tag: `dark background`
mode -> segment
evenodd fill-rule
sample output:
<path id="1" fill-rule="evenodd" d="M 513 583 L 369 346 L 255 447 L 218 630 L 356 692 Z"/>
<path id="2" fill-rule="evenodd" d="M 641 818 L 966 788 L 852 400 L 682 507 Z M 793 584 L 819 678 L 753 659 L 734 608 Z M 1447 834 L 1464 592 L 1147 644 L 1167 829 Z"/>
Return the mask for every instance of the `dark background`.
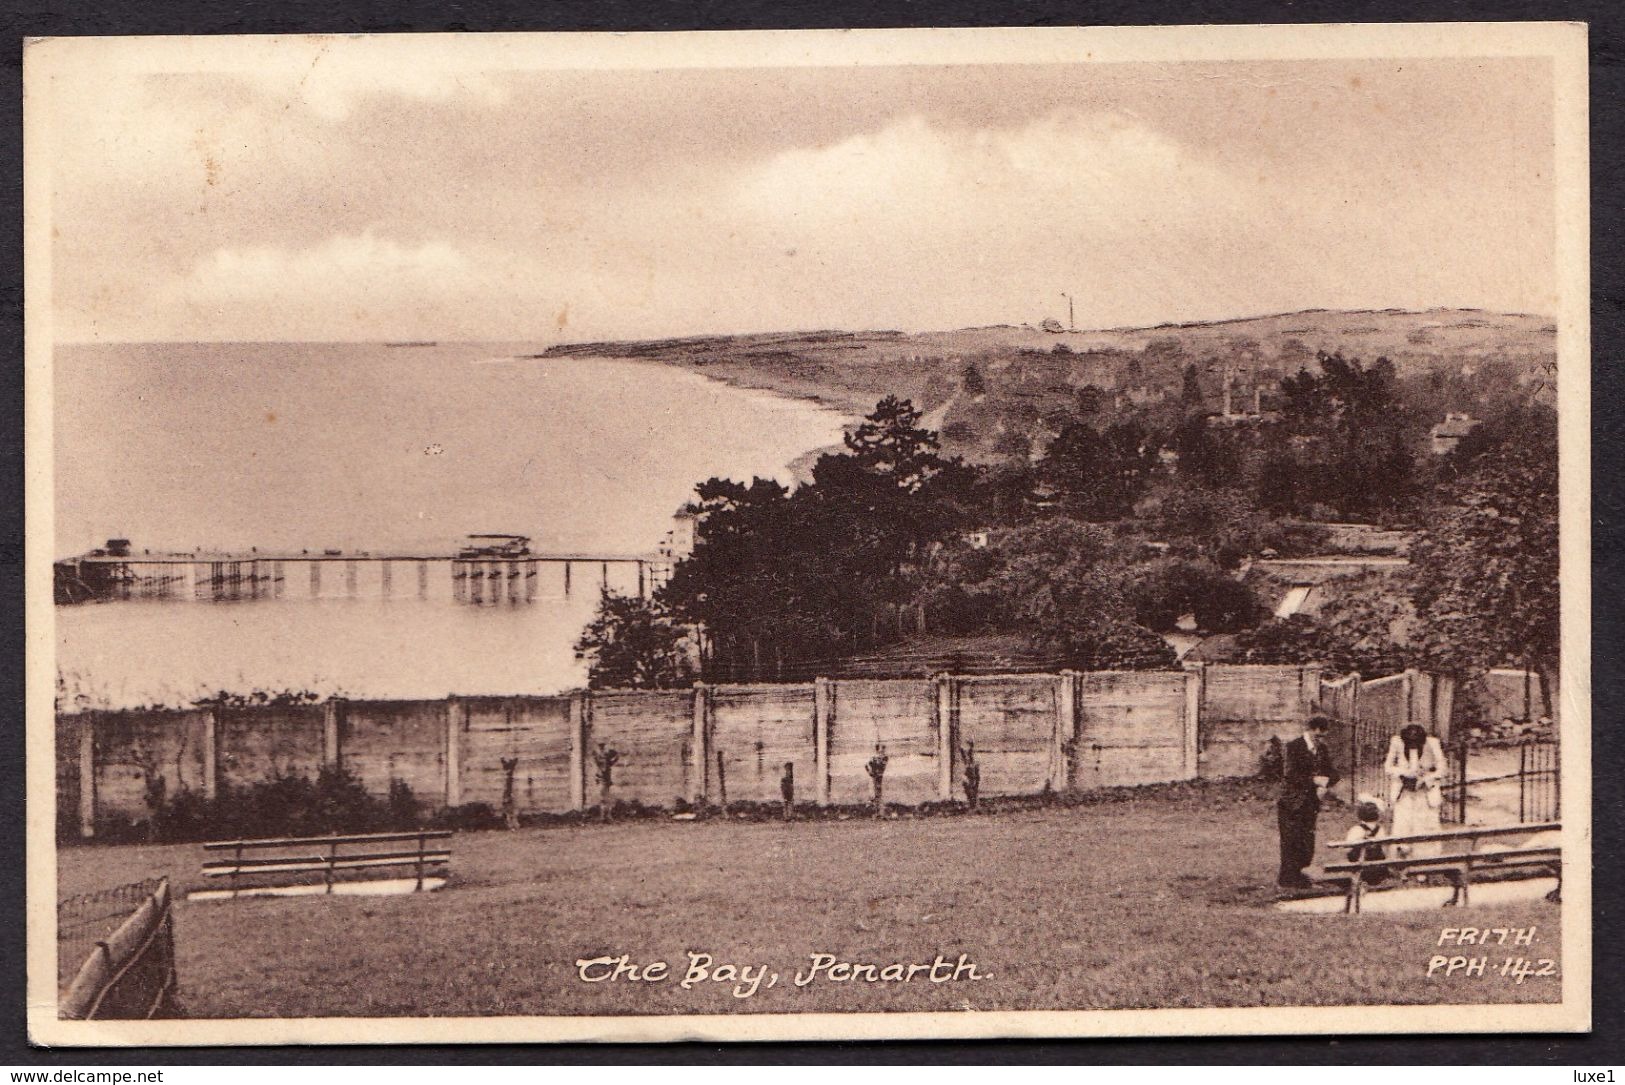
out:
<path id="1" fill-rule="evenodd" d="M 139 6 L 107 0 L 8 4 L 3 14 L 3 185 L 0 189 L 6 273 L 0 280 L 6 378 L 0 381 L 0 516 L 0 599 L 13 619 L 0 625 L 0 701 L 8 731 L 0 741 L 0 837 L 8 878 L 0 879 L 0 992 L 0 1064 L 48 1066 L 242 1064 L 766 1063 L 1048 1063 L 1202 1065 L 1217 1063 L 1516 1064 L 1599 1067 L 1621 1064 L 1621 956 L 1617 924 L 1625 767 L 1613 704 L 1625 703 L 1625 687 L 1615 655 L 1620 624 L 1620 574 L 1625 557 L 1619 453 L 1625 409 L 1622 381 L 1609 364 L 1625 312 L 1620 253 L 1625 64 L 1625 6 L 1613 0 L 1592 3 L 1278 0 L 1187 0 L 1084 2 L 997 0 L 556 0 L 543 6 L 503 0 L 349 0 L 345 3 L 218 3 L 207 0 L 152 0 Z M 1255 23 L 1468 21 L 1558 20 L 1590 23 L 1592 286 L 1593 573 L 1594 705 L 1593 769 L 1594 1031 L 1590 1036 L 1383 1037 L 1205 1040 L 1115 1040 L 624 1046 L 359 1047 L 49 1051 L 28 1046 L 25 1018 L 23 495 L 21 40 L 29 36 L 94 35 L 695 30 L 929 26 L 1030 26 Z"/>

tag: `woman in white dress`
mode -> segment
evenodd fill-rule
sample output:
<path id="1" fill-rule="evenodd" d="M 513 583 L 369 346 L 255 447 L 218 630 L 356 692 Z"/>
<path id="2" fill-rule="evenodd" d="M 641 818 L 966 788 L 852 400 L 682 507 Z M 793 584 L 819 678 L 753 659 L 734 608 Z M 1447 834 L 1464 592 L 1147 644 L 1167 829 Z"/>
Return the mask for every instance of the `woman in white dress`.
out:
<path id="1" fill-rule="evenodd" d="M 1385 771 L 1389 780 L 1389 805 L 1392 812 L 1390 833 L 1396 837 L 1440 832 L 1441 787 L 1446 765 L 1442 743 L 1419 725 L 1409 724 L 1391 739 L 1385 761 Z M 1427 856 L 1439 853 L 1439 844 L 1435 842 L 1396 847 L 1396 851 L 1409 856 Z"/>

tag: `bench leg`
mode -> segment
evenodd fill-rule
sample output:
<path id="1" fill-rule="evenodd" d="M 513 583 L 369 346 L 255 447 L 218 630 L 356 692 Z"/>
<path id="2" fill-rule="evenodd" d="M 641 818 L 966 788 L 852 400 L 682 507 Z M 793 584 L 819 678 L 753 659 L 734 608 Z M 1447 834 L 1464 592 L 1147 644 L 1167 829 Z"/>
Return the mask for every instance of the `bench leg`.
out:
<path id="1" fill-rule="evenodd" d="M 1452 886 L 1452 896 L 1443 907 L 1464 907 L 1469 903 L 1468 898 L 1467 879 L 1464 874 L 1457 872 L 1449 875 Z"/>

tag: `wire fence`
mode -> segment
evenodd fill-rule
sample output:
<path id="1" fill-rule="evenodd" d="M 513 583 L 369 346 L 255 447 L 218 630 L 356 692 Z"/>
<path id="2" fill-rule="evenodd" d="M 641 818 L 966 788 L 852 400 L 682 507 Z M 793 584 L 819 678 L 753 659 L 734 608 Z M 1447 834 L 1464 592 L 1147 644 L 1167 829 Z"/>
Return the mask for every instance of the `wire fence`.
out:
<path id="1" fill-rule="evenodd" d="M 67 1019 L 141 1019 L 178 1016 L 171 897 L 167 879 L 158 877 L 59 901 L 57 948 L 60 1016 Z"/>

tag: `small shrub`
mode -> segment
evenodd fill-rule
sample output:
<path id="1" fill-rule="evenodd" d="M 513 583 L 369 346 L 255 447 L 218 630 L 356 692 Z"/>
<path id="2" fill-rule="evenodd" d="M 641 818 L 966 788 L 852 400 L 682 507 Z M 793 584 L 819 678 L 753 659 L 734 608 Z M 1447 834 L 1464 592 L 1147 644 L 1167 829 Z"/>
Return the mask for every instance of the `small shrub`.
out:
<path id="1" fill-rule="evenodd" d="M 430 820 L 433 828 L 459 831 L 485 831 L 503 826 L 504 820 L 490 804 L 483 802 L 471 802 L 443 810 Z"/>
<path id="2" fill-rule="evenodd" d="M 873 783 L 873 798 L 874 816 L 883 818 L 885 813 L 884 794 L 884 775 L 889 761 L 884 744 L 876 744 L 874 756 L 867 763 L 866 770 Z"/>
<path id="3" fill-rule="evenodd" d="M 418 803 L 412 788 L 403 780 L 392 778 L 386 802 L 389 827 L 393 830 L 403 830 L 415 827 L 418 822 Z"/>
<path id="4" fill-rule="evenodd" d="M 1260 757 L 1258 776 L 1262 779 L 1268 781 L 1277 781 L 1281 779 L 1284 769 L 1284 749 L 1279 737 L 1271 736 Z"/>

